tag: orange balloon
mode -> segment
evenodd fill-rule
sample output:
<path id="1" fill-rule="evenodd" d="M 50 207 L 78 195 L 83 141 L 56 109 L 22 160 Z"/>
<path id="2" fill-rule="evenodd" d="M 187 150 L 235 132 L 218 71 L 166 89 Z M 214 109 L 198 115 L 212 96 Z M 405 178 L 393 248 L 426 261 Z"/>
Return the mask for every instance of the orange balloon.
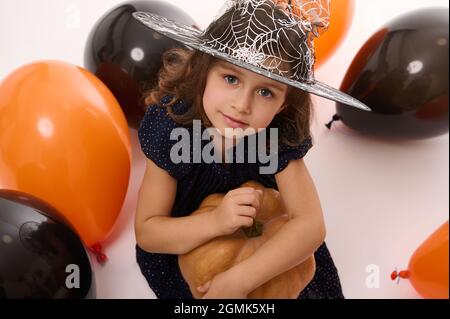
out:
<path id="1" fill-rule="evenodd" d="M 333 0 L 330 4 L 330 18 L 329 27 L 327 31 L 323 33 L 320 37 L 314 40 L 316 60 L 315 67 L 316 69 L 321 67 L 324 63 L 330 59 L 340 46 L 345 38 L 350 28 L 353 18 L 355 10 L 355 5 L 354 0 Z M 323 2 L 328 0 L 319 0 Z"/>
<path id="2" fill-rule="evenodd" d="M 440 299 L 449 299 L 449 222 L 446 222 L 423 243 L 419 247 L 412 256 L 409 264 L 410 280 L 412 284 L 419 294 L 425 298 Z"/>
<path id="3" fill-rule="evenodd" d="M 449 299 L 449 222 L 447 221 L 424 242 L 419 247 L 414 253 L 410 260 L 408 270 L 397 273 L 396 271 L 392 273 L 391 277 L 392 281 L 398 278 L 409 279 L 411 283 L 416 290 L 422 297 L 430 299 Z"/>
<path id="4" fill-rule="evenodd" d="M 87 70 L 67 63 L 55 61 L 43 61 L 21 67 L 0 83 L 0 185 L 4 188 L 25 192 L 48 202 L 63 214 L 88 247 L 103 241 L 109 235 L 121 209 L 127 191 L 131 165 L 131 146 L 127 122 L 120 106 L 112 94 L 102 82 Z"/>

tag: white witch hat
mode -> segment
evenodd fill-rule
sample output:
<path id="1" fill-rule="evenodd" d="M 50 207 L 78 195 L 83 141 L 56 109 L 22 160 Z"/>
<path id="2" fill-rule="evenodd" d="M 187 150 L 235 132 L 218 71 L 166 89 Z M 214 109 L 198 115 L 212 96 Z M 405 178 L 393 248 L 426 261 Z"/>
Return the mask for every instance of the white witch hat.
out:
<path id="1" fill-rule="evenodd" d="M 322 97 L 347 105 L 367 111 L 372 111 L 366 105 L 341 91 L 319 82 L 314 79 L 314 65 L 315 61 L 313 39 L 319 36 L 319 32 L 326 29 L 329 24 L 330 0 L 227 0 L 223 7 L 218 15 L 204 32 L 196 29 L 148 12 L 134 12 L 133 16 L 149 28 L 190 47 L 277 81 Z"/>

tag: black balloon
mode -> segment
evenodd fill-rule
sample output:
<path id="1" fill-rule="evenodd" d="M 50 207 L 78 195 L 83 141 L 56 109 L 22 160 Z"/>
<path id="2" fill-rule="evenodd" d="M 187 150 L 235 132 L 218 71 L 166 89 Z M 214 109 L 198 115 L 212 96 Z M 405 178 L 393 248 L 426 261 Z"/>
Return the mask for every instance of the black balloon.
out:
<path id="1" fill-rule="evenodd" d="M 389 23 L 372 37 L 358 53 L 344 79 L 341 90 L 353 96 L 371 107 L 373 112 L 362 111 L 337 103 L 338 114 L 346 125 L 363 133 L 378 136 L 412 139 L 432 138 L 449 132 L 448 116 L 449 112 L 449 15 L 448 8 L 429 8 L 415 11 L 404 15 Z"/>
<path id="2" fill-rule="evenodd" d="M 132 13 L 139 11 L 145 11 L 154 13 L 175 21 L 195 27 L 195 22 L 184 12 L 170 3 L 157 1 L 132 1 L 121 5 L 107 13 L 98 21 L 91 32 L 86 45 L 84 63 L 86 68 L 92 72 L 106 84 L 118 100 L 131 127 L 137 128 L 145 112 L 145 105 L 143 97 L 143 93 L 156 84 L 157 74 L 161 66 L 161 56 L 166 50 L 182 46 L 177 42 L 150 30 L 132 17 Z"/>
<path id="3" fill-rule="evenodd" d="M 91 285 L 93 277 L 88 256 L 80 240 L 55 209 L 35 197 L 20 192 L 5 190 L 0 190 L 0 299 L 69 299 L 94 298 Z"/>

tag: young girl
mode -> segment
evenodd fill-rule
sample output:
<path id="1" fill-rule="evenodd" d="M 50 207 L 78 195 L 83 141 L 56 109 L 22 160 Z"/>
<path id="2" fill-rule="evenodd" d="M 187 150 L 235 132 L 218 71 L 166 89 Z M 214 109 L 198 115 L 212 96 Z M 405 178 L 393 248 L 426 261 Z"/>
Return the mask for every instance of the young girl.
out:
<path id="1" fill-rule="evenodd" d="M 135 17 L 149 27 L 194 49 L 176 49 L 165 53 L 158 85 L 147 98 L 149 107 L 139 129 L 139 136 L 142 148 L 148 159 L 144 179 L 140 190 L 135 225 L 137 244 L 137 261 L 150 286 L 158 298 L 193 298 L 191 293 L 179 270 L 177 256 L 186 253 L 216 237 L 231 234 L 243 227 L 251 227 L 260 207 L 261 194 L 251 188 L 239 188 L 245 181 L 254 180 L 269 188 L 278 189 L 291 219 L 280 231 L 247 260 L 218 275 L 211 281 L 198 288 L 205 298 L 246 298 L 249 293 L 269 280 L 301 263 L 314 254 L 316 265 L 315 276 L 298 298 L 343 298 L 338 273 L 324 241 L 326 231 L 318 195 L 303 159 L 312 146 L 310 131 L 311 102 L 309 92 L 363 109 L 368 108 L 354 99 L 313 79 L 313 67 L 314 59 L 312 39 L 322 28 L 327 26 L 329 8 L 320 7 L 325 1 L 229 0 L 222 12 L 203 33 L 149 13 L 136 13 Z M 274 174 L 260 174 L 261 163 L 186 162 L 176 163 L 171 158 L 172 148 L 178 141 L 171 139 L 171 132 L 178 128 L 185 128 L 194 136 L 193 120 L 201 120 L 202 129 L 215 128 L 223 139 L 213 139 L 223 159 L 231 152 L 233 156 L 238 144 L 247 141 L 248 135 L 234 136 L 230 147 L 226 149 L 227 130 L 278 128 L 278 163 Z M 214 193 L 226 194 L 220 206 L 210 212 L 190 217 L 206 196 Z M 190 159 L 205 146 L 204 140 L 200 149 L 190 148 Z"/>

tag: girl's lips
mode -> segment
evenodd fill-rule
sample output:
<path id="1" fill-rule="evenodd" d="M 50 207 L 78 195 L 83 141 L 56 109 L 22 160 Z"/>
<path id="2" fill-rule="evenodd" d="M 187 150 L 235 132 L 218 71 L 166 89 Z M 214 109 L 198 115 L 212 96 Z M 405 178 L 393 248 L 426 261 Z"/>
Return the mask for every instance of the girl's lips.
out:
<path id="1" fill-rule="evenodd" d="M 224 118 L 226 123 L 233 128 L 243 128 L 247 126 L 248 126 L 248 124 L 235 120 L 234 119 L 229 117 L 224 114 L 222 114 Z"/>

